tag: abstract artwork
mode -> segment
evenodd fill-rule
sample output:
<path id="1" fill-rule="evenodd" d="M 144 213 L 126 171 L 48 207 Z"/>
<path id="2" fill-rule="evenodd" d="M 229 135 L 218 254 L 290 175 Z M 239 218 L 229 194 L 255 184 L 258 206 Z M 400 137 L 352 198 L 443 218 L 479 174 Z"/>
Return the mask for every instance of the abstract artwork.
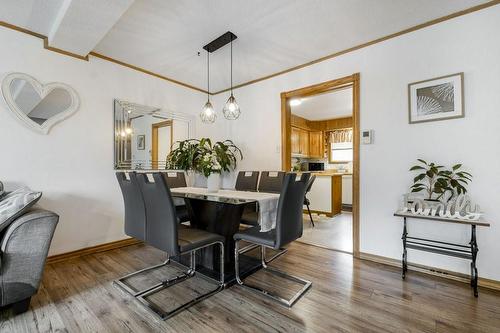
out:
<path id="1" fill-rule="evenodd" d="M 137 138 L 137 149 L 140 150 L 145 150 L 145 135 L 138 135 Z"/>
<path id="2" fill-rule="evenodd" d="M 460 73 L 423 81 L 412 83 L 408 85 L 409 103 L 409 124 L 416 123 L 464 117 L 463 98 L 463 73 Z"/>

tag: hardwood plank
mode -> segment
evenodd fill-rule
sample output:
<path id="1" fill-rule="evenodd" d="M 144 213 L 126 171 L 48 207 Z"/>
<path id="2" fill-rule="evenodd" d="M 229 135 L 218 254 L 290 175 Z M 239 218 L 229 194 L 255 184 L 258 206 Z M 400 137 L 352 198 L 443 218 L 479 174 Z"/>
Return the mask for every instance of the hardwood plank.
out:
<path id="1" fill-rule="evenodd" d="M 90 255 L 47 265 L 39 293 L 33 297 L 30 311 L 14 317 L 9 309 L 0 311 L 0 333 L 7 332 L 220 332 L 227 331 L 252 332 L 497 332 L 500 325 L 500 292 L 481 288 L 479 299 L 474 298 L 467 284 L 415 272 L 409 275 L 405 281 L 401 279 L 399 268 L 354 258 L 347 254 L 294 242 L 287 254 L 272 262 L 270 266 L 313 281 L 313 286 L 291 309 L 281 306 L 273 301 L 239 286 L 234 286 L 203 301 L 165 322 L 148 312 L 138 301 L 112 285 L 113 280 L 133 271 L 160 263 L 165 259 L 165 253 L 144 245 L 136 245 Z M 153 295 L 156 301 L 170 307 L 202 286 L 193 280 L 187 284 Z M 278 291 L 284 296 L 290 296 L 299 287 L 261 271 L 247 280 Z M 165 272 L 159 271 L 152 275 L 159 279 Z"/>

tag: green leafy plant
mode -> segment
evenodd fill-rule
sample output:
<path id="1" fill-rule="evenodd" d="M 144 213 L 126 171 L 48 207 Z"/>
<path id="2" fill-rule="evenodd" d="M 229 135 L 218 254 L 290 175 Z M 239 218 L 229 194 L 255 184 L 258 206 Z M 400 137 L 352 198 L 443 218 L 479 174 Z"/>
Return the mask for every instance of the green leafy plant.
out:
<path id="1" fill-rule="evenodd" d="M 194 139 L 188 139 L 190 140 L 178 141 L 173 145 L 178 147 L 171 150 L 171 151 L 167 157 L 166 169 L 181 170 L 195 170 L 195 162 L 197 158 L 200 153 L 199 148 L 199 144 L 200 140 Z"/>
<path id="2" fill-rule="evenodd" d="M 428 163 L 422 159 L 416 159 L 421 163 L 411 167 L 409 171 L 419 171 L 420 173 L 414 177 L 413 181 L 414 183 L 411 187 L 411 192 L 420 192 L 425 190 L 427 194 L 427 199 L 431 200 L 434 199 L 439 199 L 444 193 L 444 189 L 447 183 L 446 179 L 442 176 L 441 172 L 443 171 L 444 166 L 438 165 L 434 163 Z M 437 195 L 437 198 L 433 198 L 433 195 Z"/>
<path id="3" fill-rule="evenodd" d="M 224 171 L 229 171 L 236 168 L 238 158 L 243 159 L 242 151 L 230 140 L 219 141 L 214 143 L 208 138 L 203 138 L 199 140 L 193 139 L 177 142 L 177 147 L 171 151 L 167 158 L 167 168 L 173 169 L 194 170 L 201 173 L 207 177 L 213 173 L 220 173 Z"/>
<path id="4" fill-rule="evenodd" d="M 472 175 L 468 172 L 462 170 L 462 164 L 453 165 L 451 170 L 447 170 L 442 172 L 443 176 L 447 181 L 448 185 L 446 189 L 447 191 L 451 191 L 451 195 L 458 194 L 464 194 L 468 192 L 466 187 L 472 179 Z"/>
<path id="5" fill-rule="evenodd" d="M 409 171 L 418 171 L 419 173 L 413 178 L 413 184 L 410 188 L 412 192 L 418 192 L 425 191 L 427 195 L 427 200 L 439 200 L 443 198 L 447 192 L 451 195 L 448 198 L 449 201 L 453 196 L 460 194 L 465 194 L 467 191 L 466 187 L 469 181 L 471 181 L 472 175 L 465 171 L 461 170 L 462 164 L 453 165 L 451 170 L 446 170 L 444 166 L 435 164 L 434 162 L 429 163 L 422 159 L 417 159 L 420 163 L 411 167 Z"/>

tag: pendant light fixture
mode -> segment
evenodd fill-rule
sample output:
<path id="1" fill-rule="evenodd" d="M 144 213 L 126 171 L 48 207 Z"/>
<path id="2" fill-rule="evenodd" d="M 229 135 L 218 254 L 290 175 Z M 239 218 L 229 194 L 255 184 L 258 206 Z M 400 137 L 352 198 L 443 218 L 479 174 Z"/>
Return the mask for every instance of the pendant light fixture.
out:
<path id="1" fill-rule="evenodd" d="M 233 51 L 232 44 L 233 38 L 231 38 L 230 44 L 231 52 L 230 50 L 231 58 L 230 68 L 231 78 L 231 93 L 223 109 L 223 113 L 225 118 L 229 120 L 235 120 L 239 117 L 241 112 L 239 106 L 236 101 L 236 100 L 233 95 Z"/>
<path id="2" fill-rule="evenodd" d="M 203 123 L 210 124 L 215 122 L 216 118 L 216 114 L 212 104 L 211 105 L 210 98 L 210 75 L 209 66 L 210 68 L 209 55 L 210 53 L 207 49 L 207 101 L 202 110 L 200 114 L 200 117 Z"/>

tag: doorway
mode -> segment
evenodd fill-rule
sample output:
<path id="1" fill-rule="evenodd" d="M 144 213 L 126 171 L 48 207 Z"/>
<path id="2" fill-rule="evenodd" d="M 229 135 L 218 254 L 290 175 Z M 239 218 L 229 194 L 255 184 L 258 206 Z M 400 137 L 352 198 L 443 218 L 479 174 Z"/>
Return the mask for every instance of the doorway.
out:
<path id="1" fill-rule="evenodd" d="M 151 153 L 152 165 L 152 169 L 158 169 L 159 156 L 162 157 L 161 161 L 164 161 L 166 157 L 170 152 L 173 141 L 173 129 L 171 120 L 166 120 L 168 121 L 164 121 L 152 124 L 152 148 Z"/>
<path id="2" fill-rule="evenodd" d="M 330 198 L 323 208 L 312 211 L 315 225 L 327 221 L 331 223 L 337 223 L 336 227 L 344 225 L 331 232 L 349 232 L 353 235 L 347 239 L 352 243 L 351 252 L 355 257 L 359 257 L 359 144 L 360 140 L 359 117 L 359 72 L 353 75 L 290 91 L 281 93 L 282 143 L 282 170 L 290 172 L 294 167 L 296 171 L 310 171 L 317 175 L 314 186 L 318 195 Z M 327 127 L 318 123 L 319 120 L 309 120 L 304 117 L 293 115 L 292 110 L 298 101 L 304 100 L 350 89 L 351 95 L 352 116 L 339 118 L 329 123 L 336 123 L 337 128 Z M 344 181 L 343 177 L 338 177 L 337 172 L 330 172 L 331 176 L 321 169 L 321 162 L 331 164 L 338 162 L 348 162 L 335 159 L 346 158 L 347 148 L 336 142 L 345 139 L 333 140 L 337 136 L 341 138 L 351 135 L 351 151 L 352 161 L 350 161 L 351 184 Z M 345 190 L 350 188 L 352 195 L 352 212 L 346 212 L 346 205 L 342 208 L 342 200 L 338 199 L 342 194 L 342 184 Z M 309 160 L 314 159 L 319 160 L 308 163 L 313 170 L 291 162 L 293 157 L 297 158 L 304 157 Z M 308 231 L 309 215 L 304 218 L 305 235 Z M 325 247 L 343 251 L 342 245 L 337 247 L 326 244 Z M 326 233 L 320 231 L 317 235 L 326 239 L 331 237 L 324 237 Z M 331 146 L 332 139 L 337 145 Z M 339 131 L 333 134 L 333 130 Z M 309 195 L 313 195 L 312 190 Z"/>

